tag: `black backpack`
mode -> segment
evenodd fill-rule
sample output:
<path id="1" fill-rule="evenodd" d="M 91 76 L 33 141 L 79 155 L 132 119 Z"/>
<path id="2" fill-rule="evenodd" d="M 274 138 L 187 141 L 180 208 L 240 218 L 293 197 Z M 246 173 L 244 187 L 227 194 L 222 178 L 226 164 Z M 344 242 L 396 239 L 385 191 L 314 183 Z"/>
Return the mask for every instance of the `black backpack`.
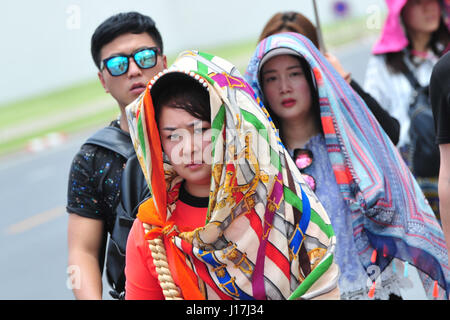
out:
<path id="1" fill-rule="evenodd" d="M 410 125 L 409 133 L 410 137 L 409 162 L 412 173 L 417 177 L 437 177 L 439 173 L 440 157 L 438 144 L 435 143 L 435 135 L 434 122 L 429 95 L 428 87 L 422 87 L 409 69 L 405 75 L 411 85 L 414 91 L 413 99 L 409 107 Z"/>
<path id="2" fill-rule="evenodd" d="M 127 240 L 129 232 L 134 221 L 140 204 L 150 196 L 150 192 L 134 150 L 130 135 L 117 127 L 110 126 L 99 130 L 90 137 L 85 143 L 90 144 L 97 145 L 110 150 L 121 155 L 127 160 L 121 179 L 120 198 L 115 209 L 116 215 L 113 229 L 109 239 L 106 256 L 106 274 L 108 282 L 112 289 L 109 294 L 116 299 L 123 299 L 125 294 L 125 253 Z"/>

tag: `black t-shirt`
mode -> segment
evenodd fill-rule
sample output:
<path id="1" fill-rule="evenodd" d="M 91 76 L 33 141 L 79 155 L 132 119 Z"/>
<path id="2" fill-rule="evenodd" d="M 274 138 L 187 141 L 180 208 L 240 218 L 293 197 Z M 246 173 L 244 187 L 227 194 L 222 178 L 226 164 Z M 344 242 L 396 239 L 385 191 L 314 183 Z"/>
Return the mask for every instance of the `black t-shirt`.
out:
<path id="1" fill-rule="evenodd" d="M 110 150 L 96 145 L 84 144 L 74 158 L 72 164 L 70 171 L 68 184 L 67 211 L 84 217 L 96 219 L 101 219 L 105 222 L 107 231 L 111 233 L 114 223 L 116 214 L 114 210 L 120 198 L 120 189 L 122 174 L 126 163 L 126 159 L 120 155 Z M 119 127 L 118 121 L 113 121 L 110 125 Z"/>
<path id="2" fill-rule="evenodd" d="M 189 194 L 185 188 L 185 181 L 183 181 L 179 192 L 179 200 L 184 203 L 193 207 L 202 208 L 207 208 L 209 203 L 209 196 L 205 197 L 199 197 Z"/>
<path id="3" fill-rule="evenodd" d="M 440 58 L 440 59 L 436 65 L 434 66 L 430 81 L 430 96 L 434 119 L 436 134 L 436 142 L 439 144 L 445 144 L 450 143 L 450 51 Z"/>

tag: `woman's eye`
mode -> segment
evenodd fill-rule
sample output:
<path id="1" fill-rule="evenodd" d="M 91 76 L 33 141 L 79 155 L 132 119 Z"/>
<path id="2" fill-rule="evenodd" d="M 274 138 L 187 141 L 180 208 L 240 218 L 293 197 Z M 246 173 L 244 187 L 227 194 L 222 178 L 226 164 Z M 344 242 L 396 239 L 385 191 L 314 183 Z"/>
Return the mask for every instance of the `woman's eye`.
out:
<path id="1" fill-rule="evenodd" d="M 172 134 L 167 137 L 169 140 L 178 140 L 180 136 L 179 134 L 175 133 Z"/>
<path id="2" fill-rule="evenodd" d="M 274 76 L 270 76 L 265 78 L 265 82 L 268 83 L 272 82 L 276 80 L 276 77 Z"/>

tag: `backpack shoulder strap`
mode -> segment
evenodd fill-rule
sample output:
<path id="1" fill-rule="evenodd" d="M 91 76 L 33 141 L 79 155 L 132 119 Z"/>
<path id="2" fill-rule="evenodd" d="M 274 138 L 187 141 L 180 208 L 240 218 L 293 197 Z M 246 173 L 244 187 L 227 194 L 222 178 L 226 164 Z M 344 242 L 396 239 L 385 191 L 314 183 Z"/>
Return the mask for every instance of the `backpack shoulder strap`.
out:
<path id="1" fill-rule="evenodd" d="M 96 132 L 90 137 L 86 140 L 85 144 L 92 144 L 100 146 L 122 155 L 125 159 L 129 159 L 135 152 L 131 140 L 130 135 L 117 127 L 109 126 L 101 129 Z"/>
<path id="2" fill-rule="evenodd" d="M 409 67 L 407 67 L 405 72 L 403 73 L 407 79 L 410 83 L 414 90 L 416 90 L 416 91 L 423 88 L 422 84 L 421 86 L 417 79 L 414 75 L 412 71 Z"/>

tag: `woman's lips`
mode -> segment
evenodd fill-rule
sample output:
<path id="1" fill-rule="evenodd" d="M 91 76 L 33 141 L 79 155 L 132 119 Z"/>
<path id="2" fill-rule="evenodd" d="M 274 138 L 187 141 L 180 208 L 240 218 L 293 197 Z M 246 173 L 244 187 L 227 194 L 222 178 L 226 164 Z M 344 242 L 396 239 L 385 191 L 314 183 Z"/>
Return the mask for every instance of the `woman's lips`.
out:
<path id="1" fill-rule="evenodd" d="M 290 99 L 286 99 L 282 100 L 282 103 L 283 107 L 288 108 L 289 108 L 295 105 L 296 101 L 297 100 L 293 99 L 289 98 Z"/>
<path id="2" fill-rule="evenodd" d="M 185 167 L 191 170 L 195 170 L 198 169 L 203 166 L 203 163 L 192 163 L 185 166 Z"/>
<path id="3" fill-rule="evenodd" d="M 145 89 L 146 88 L 144 84 L 140 83 L 136 84 L 134 84 L 130 89 L 130 91 L 134 94 L 138 94 L 142 93 Z"/>

